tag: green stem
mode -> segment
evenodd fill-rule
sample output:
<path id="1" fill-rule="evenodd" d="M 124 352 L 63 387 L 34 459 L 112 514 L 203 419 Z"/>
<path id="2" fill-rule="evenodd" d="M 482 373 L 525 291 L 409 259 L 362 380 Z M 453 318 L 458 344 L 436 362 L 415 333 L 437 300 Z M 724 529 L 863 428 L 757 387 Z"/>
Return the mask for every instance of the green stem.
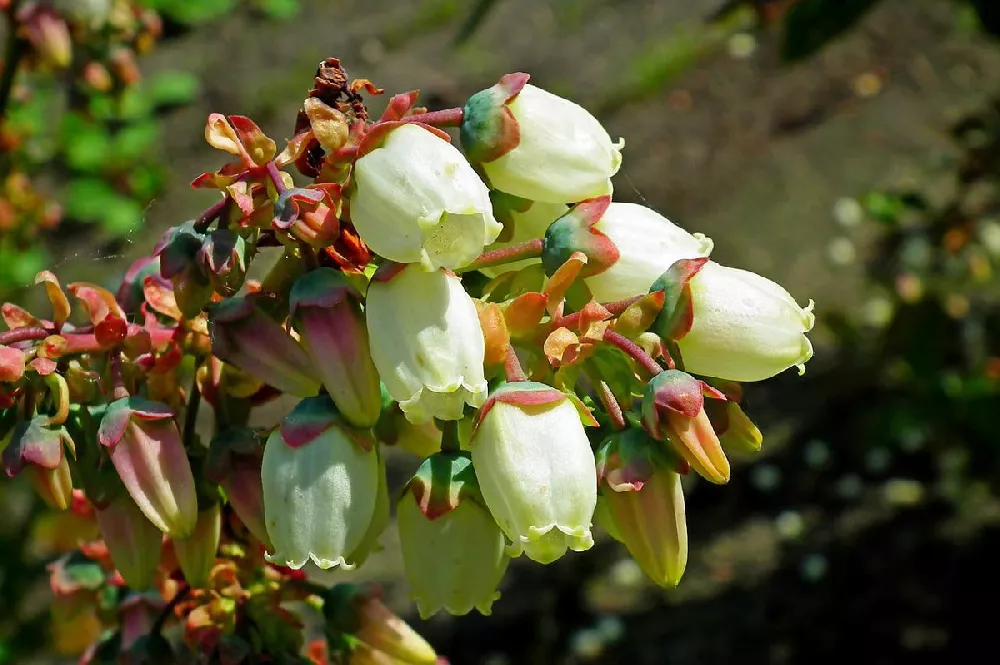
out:
<path id="1" fill-rule="evenodd" d="M 201 395 L 196 378 L 192 383 L 192 387 L 185 416 L 183 435 L 183 442 L 186 447 L 191 447 L 194 438 L 197 424 L 197 418 L 201 400 Z"/>
<path id="2" fill-rule="evenodd" d="M 461 450 L 458 428 L 459 421 L 455 420 L 441 420 L 439 419 L 435 421 L 442 433 L 441 446 L 441 452 L 457 452 Z"/>

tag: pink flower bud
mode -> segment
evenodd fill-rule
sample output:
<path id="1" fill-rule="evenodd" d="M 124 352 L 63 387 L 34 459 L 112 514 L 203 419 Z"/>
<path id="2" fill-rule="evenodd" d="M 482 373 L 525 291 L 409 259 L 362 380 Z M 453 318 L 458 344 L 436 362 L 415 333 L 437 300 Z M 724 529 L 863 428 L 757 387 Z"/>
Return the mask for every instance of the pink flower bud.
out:
<path id="1" fill-rule="evenodd" d="M 210 308 L 209 332 L 212 340 L 212 349 L 216 356 L 284 392 L 301 397 L 309 397 L 318 394 L 320 383 L 316 376 L 316 365 L 298 342 L 290 336 L 280 324 L 255 306 L 253 300 L 243 297 L 228 299 Z"/>
<path id="2" fill-rule="evenodd" d="M 13 383 L 19 381 L 25 370 L 25 355 L 21 350 L 0 344 L 0 383 Z"/>
<path id="3" fill-rule="evenodd" d="M 116 568 L 128 585 L 134 589 L 143 590 L 152 586 L 160 559 L 162 543 L 162 532 L 149 521 L 129 496 L 122 494 L 105 507 L 96 510 L 97 521 L 109 553 Z"/>
<path id="4" fill-rule="evenodd" d="M 194 530 L 198 515 L 194 479 L 182 440 L 171 411 L 165 405 L 140 398 L 133 397 L 120 399 L 109 406 L 101 423 L 98 434 L 99 441 L 110 449 L 111 460 L 127 490 L 139 508 L 155 526 L 172 538 L 186 538 Z"/>
<path id="5" fill-rule="evenodd" d="M 221 517 L 219 505 L 216 504 L 199 512 L 194 532 L 187 538 L 173 540 L 174 551 L 180 567 L 189 585 L 194 588 L 206 586 L 215 563 L 216 555 L 219 546 L 221 531 Z"/>
<path id="6" fill-rule="evenodd" d="M 74 443 L 64 428 L 49 427 L 49 417 L 37 416 L 31 420 L 19 423 L 12 431 L 3 451 L 3 464 L 8 477 L 17 476 L 27 465 L 31 480 L 37 492 L 49 506 L 57 510 L 66 510 L 72 503 L 72 479 L 65 449 L 75 450 Z"/>
<path id="7" fill-rule="evenodd" d="M 361 294 L 350 284 L 342 273 L 329 268 L 322 268 L 308 273 L 297 281 L 291 290 L 291 307 L 293 320 L 305 348 L 313 360 L 316 371 L 340 412 L 352 424 L 359 427 L 372 427 L 378 419 L 381 412 L 381 393 L 378 372 L 371 356 L 367 329 L 361 307 Z"/>
<path id="8" fill-rule="evenodd" d="M 651 379 L 645 390 L 642 405 L 643 426 L 654 439 L 669 441 L 673 447 L 691 466 L 698 473 L 710 481 L 719 484 L 727 483 L 730 476 L 730 465 L 704 407 L 705 394 L 718 399 L 725 399 L 724 395 L 686 373 L 678 370 L 667 370 Z"/>
<path id="9" fill-rule="evenodd" d="M 66 68 L 70 64 L 72 57 L 72 45 L 68 27 L 65 20 L 51 7 L 43 4 L 27 6 L 27 10 L 19 17 L 23 33 L 35 50 L 39 60 L 44 66 L 56 69 Z"/>

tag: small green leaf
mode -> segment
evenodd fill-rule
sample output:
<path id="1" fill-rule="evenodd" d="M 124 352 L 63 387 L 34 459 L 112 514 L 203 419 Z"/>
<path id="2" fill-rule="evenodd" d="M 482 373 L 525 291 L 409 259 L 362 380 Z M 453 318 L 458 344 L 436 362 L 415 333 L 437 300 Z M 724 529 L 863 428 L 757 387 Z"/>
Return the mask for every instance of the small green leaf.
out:
<path id="1" fill-rule="evenodd" d="M 66 191 L 64 203 L 66 216 L 85 222 L 95 222 L 100 220 L 106 208 L 119 198 L 120 194 L 105 181 L 97 178 L 78 178 L 71 181 Z"/>
<path id="2" fill-rule="evenodd" d="M 114 136 L 113 152 L 117 161 L 127 165 L 138 161 L 153 150 L 160 141 L 160 126 L 155 120 L 144 120 L 126 126 Z"/>
<path id="3" fill-rule="evenodd" d="M 68 113 L 62 118 L 61 139 L 67 163 L 71 168 L 79 171 L 92 172 L 100 171 L 105 164 L 109 154 L 110 140 L 106 129 L 102 126 L 92 122 L 77 113 Z"/>
<path id="4" fill-rule="evenodd" d="M 298 0 L 257 0 L 257 3 L 261 10 L 271 18 L 277 20 L 286 20 L 294 17 L 298 12 L 299 8 L 299 4 Z"/>
<path id="5" fill-rule="evenodd" d="M 157 107 L 183 105 L 189 103 L 197 97 L 201 87 L 199 79 L 191 73 L 177 70 L 172 70 L 159 73 L 149 82 L 147 94 L 152 104 Z"/>
<path id="6" fill-rule="evenodd" d="M 116 200 L 107 207 L 100 221 L 103 228 L 115 236 L 125 236 L 141 224 L 144 211 L 143 207 L 137 201 L 120 195 Z"/>
<path id="7" fill-rule="evenodd" d="M 148 201 L 154 198 L 163 188 L 165 179 L 164 168 L 160 165 L 147 165 L 138 166 L 130 171 L 127 178 L 129 188 L 134 198 L 140 201 Z"/>

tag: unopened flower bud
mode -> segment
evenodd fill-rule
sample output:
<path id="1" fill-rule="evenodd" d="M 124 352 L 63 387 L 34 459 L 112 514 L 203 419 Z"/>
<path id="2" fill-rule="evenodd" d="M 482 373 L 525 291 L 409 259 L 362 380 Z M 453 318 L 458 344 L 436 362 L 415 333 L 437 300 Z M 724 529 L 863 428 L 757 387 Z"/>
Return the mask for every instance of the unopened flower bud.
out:
<path id="1" fill-rule="evenodd" d="M 426 618 L 443 609 L 454 615 L 465 615 L 475 608 L 485 615 L 491 614 L 491 605 L 500 595 L 496 588 L 509 563 L 503 533 L 483 503 L 469 453 L 438 453 L 426 459 L 408 485 L 397 507 L 397 519 L 405 571 L 421 617 Z"/>
<path id="2" fill-rule="evenodd" d="M 487 397 L 487 386 L 484 375 L 485 342 L 474 302 L 463 288 L 459 278 L 440 270 L 428 272 L 415 265 L 402 266 L 388 265 L 376 274 L 369 287 L 366 305 L 366 318 L 373 359 L 383 383 L 409 420 L 419 423 L 436 418 L 451 420 L 461 419 L 465 405 L 481 406 Z"/>
<path id="3" fill-rule="evenodd" d="M 720 402 L 715 400 L 706 402 L 706 409 L 715 430 L 719 436 L 720 442 L 725 451 L 746 455 L 754 455 L 760 452 L 763 438 L 760 430 L 749 418 L 737 402 L 731 401 Z"/>
<path id="4" fill-rule="evenodd" d="M 433 648 L 410 626 L 385 606 L 381 601 L 381 589 L 375 585 L 339 584 L 323 594 L 323 610 L 328 634 L 348 634 L 361 643 L 350 656 L 350 663 L 385 663 L 405 665 L 434 665 L 438 660 Z"/>
<path id="5" fill-rule="evenodd" d="M 679 476 L 670 460 L 660 449 L 658 443 L 641 430 L 629 429 L 612 436 L 598 452 L 598 472 L 602 486 L 601 502 L 603 510 L 597 518 L 609 521 L 601 523 L 616 539 L 623 543 L 643 571 L 659 586 L 672 587 L 677 585 L 685 570 L 688 553 L 684 498 Z"/>
<path id="6" fill-rule="evenodd" d="M 222 487 L 235 514 L 257 540 L 264 544 L 268 550 L 273 550 L 265 525 L 262 481 L 261 476 L 263 446 L 250 428 L 233 428 L 222 431 L 212 439 L 205 467 L 206 477 Z"/>
<path id="7" fill-rule="evenodd" d="M 306 274 L 296 282 L 291 291 L 291 307 L 293 322 L 303 345 L 313 360 L 318 374 L 341 414 L 352 424 L 359 427 L 372 427 L 378 419 L 381 412 L 381 394 L 378 372 L 371 356 L 368 334 L 361 307 L 362 296 L 347 280 L 342 273 L 329 268 L 320 268 Z"/>
<path id="8" fill-rule="evenodd" d="M 309 559 L 322 569 L 338 566 L 351 570 L 355 564 L 351 556 L 362 542 L 372 521 L 378 497 L 379 465 L 374 441 L 367 431 L 354 429 L 347 425 L 326 395 L 301 401 L 268 440 L 264 453 L 262 475 L 266 527 L 275 551 L 266 557 L 275 563 L 299 570 Z"/>
<path id="9" fill-rule="evenodd" d="M 725 399 L 723 395 L 686 373 L 678 370 L 667 370 L 651 378 L 644 391 L 642 409 L 643 426 L 654 439 L 669 441 L 676 452 L 684 458 L 698 474 L 715 483 L 723 484 L 728 482 L 730 475 L 730 465 L 704 407 L 705 393 L 717 399 Z"/>
<path id="10" fill-rule="evenodd" d="M 466 104 L 460 132 L 463 147 L 474 163 L 479 163 L 494 188 L 525 199 L 555 203 L 571 203 L 612 193 L 611 178 L 619 169 L 621 162 L 620 144 L 614 144 L 601 124 L 587 111 L 575 103 L 528 84 L 526 73 L 505 75 L 497 84 L 472 96 Z"/>
<path id="11" fill-rule="evenodd" d="M 58 510 L 65 510 L 71 505 L 73 488 L 70 468 L 65 453 L 55 470 L 33 465 L 31 469 L 30 478 L 35 489 L 49 507 Z"/>
<path id="12" fill-rule="evenodd" d="M 225 362 L 230 363 L 255 377 L 288 394 L 303 397 L 317 395 L 320 385 L 316 375 L 316 365 L 298 342 L 290 336 L 280 324 L 261 310 L 249 297 L 238 297 L 225 300 L 210 309 L 209 329 L 213 353 Z"/>
<path id="13" fill-rule="evenodd" d="M 590 529 L 596 500 L 595 460 L 576 405 L 567 395 L 538 382 L 506 383 L 494 392 L 480 411 L 470 446 L 472 458 L 483 499 L 498 524 L 511 542 L 509 553 L 514 557 L 523 552 L 530 558 L 541 563 L 550 563 L 564 554 L 567 548 L 580 552 L 594 545 Z"/>
<path id="14" fill-rule="evenodd" d="M 72 59 L 72 41 L 66 21 L 53 7 L 42 4 L 28 5 L 25 12 L 18 17 L 23 34 L 34 49 L 40 63 L 45 67 L 55 69 L 62 69 L 68 66 Z"/>
<path id="15" fill-rule="evenodd" d="M 57 510 L 66 510 L 72 503 L 72 481 L 66 449 L 75 450 L 73 441 L 64 428 L 49 426 L 47 417 L 37 416 L 31 420 L 19 423 L 12 429 L 2 454 L 3 465 L 8 476 L 17 476 L 26 466 L 35 489 L 47 504 Z"/>
<path id="16" fill-rule="evenodd" d="M 815 319 L 812 302 L 805 308 L 800 307 L 788 292 L 777 284 L 754 273 L 709 262 L 690 280 L 693 320 L 689 331 L 677 340 L 686 370 L 697 374 L 735 381 L 760 381 L 795 366 L 804 373 L 804 365 L 813 355 L 812 345 L 805 334 L 812 329 Z"/>
<path id="17" fill-rule="evenodd" d="M 4 345 L 0 345 L 0 382 L 14 383 L 20 380 L 24 373 L 26 365 L 24 352 L 16 348 Z"/>
<path id="18" fill-rule="evenodd" d="M 191 534 L 196 525 L 198 514 L 194 480 L 189 460 L 172 412 L 166 405 L 135 397 L 119 399 L 109 405 L 100 425 L 98 437 L 101 444 L 110 448 L 110 458 L 126 489 L 142 512 L 158 528 L 171 538 L 184 538 Z"/>
<path id="19" fill-rule="evenodd" d="M 648 292 L 650 287 L 671 264 L 680 259 L 690 259 L 708 256 L 713 248 L 713 242 L 701 234 L 691 234 L 649 208 L 637 204 L 616 202 L 610 204 L 592 228 L 601 234 L 617 248 L 618 258 L 606 270 L 585 277 L 585 282 L 594 298 L 602 303 L 622 300 Z"/>
<path id="20" fill-rule="evenodd" d="M 245 258 L 246 250 L 245 239 L 231 229 L 217 229 L 208 235 L 198 253 L 197 258 L 201 265 L 202 272 L 207 275 L 214 290 L 223 296 L 234 296 L 244 283 L 246 273 L 246 263 Z"/>
<path id="21" fill-rule="evenodd" d="M 199 258 L 206 238 L 205 234 L 197 229 L 192 219 L 168 230 L 162 235 L 153 252 L 153 256 L 159 260 L 160 273 L 163 278 L 171 281 L 177 306 L 183 315 L 188 318 L 196 318 L 211 298 L 213 290 L 211 282 L 203 266 L 203 261 Z M 138 285 L 142 286 L 143 282 L 139 280 Z"/>
<path id="22" fill-rule="evenodd" d="M 357 160 L 354 167 L 354 188 L 350 197 L 351 218 L 361 237 L 374 252 L 390 260 L 402 263 L 421 263 L 428 269 L 444 268 L 455 269 L 471 262 L 499 235 L 503 227 L 494 219 L 488 189 L 461 153 L 445 139 L 416 124 L 405 124 L 390 131 L 381 144 Z"/>
<path id="23" fill-rule="evenodd" d="M 159 528 L 151 523 L 128 495 L 123 494 L 112 500 L 106 507 L 96 509 L 96 518 L 113 563 L 127 584 L 134 589 L 143 590 L 151 587 L 160 561 L 162 542 L 162 534 Z"/>
<path id="24" fill-rule="evenodd" d="M 188 584 L 194 589 L 206 586 L 215 563 L 221 535 L 221 517 L 219 504 L 215 504 L 200 511 L 194 531 L 186 538 L 173 540 L 174 551 L 179 565 Z"/>
<path id="25" fill-rule="evenodd" d="M 91 61 L 84 66 L 82 75 L 85 82 L 94 90 L 98 92 L 105 93 L 109 92 L 113 85 L 113 81 L 107 68 L 99 62 L 95 61 Z"/>

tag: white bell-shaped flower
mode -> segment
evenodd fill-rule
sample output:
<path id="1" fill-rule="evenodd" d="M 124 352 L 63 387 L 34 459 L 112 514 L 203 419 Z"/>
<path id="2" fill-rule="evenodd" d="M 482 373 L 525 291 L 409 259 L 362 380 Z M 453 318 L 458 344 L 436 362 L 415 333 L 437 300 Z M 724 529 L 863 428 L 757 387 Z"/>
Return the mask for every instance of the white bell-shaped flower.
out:
<path id="1" fill-rule="evenodd" d="M 647 293 L 651 285 L 677 260 L 707 257 L 713 249 L 713 241 L 699 233 L 691 234 L 650 208 L 638 204 L 612 202 L 594 228 L 607 236 L 619 251 L 619 259 L 605 271 L 584 279 L 595 299 L 600 302 L 612 302 Z"/>
<path id="2" fill-rule="evenodd" d="M 372 359 L 387 390 L 411 423 L 422 423 L 433 419 L 460 420 L 466 404 L 476 407 L 481 406 L 487 397 L 487 385 L 484 376 L 485 342 L 475 306 L 458 277 L 442 270 L 427 272 L 418 265 L 411 264 L 406 266 L 390 265 L 376 273 L 368 289 L 366 304 L 366 316 Z"/>
<path id="3" fill-rule="evenodd" d="M 311 560 L 322 570 L 338 566 L 350 571 L 356 563 L 351 556 L 362 542 L 374 517 L 378 496 L 380 467 L 374 441 L 368 431 L 350 428 L 334 407 L 328 395 L 304 399 L 270 436 L 266 445 L 262 465 L 262 480 L 266 528 L 275 550 L 266 557 L 274 563 L 297 570 Z"/>
<path id="4" fill-rule="evenodd" d="M 382 144 L 358 159 L 353 170 L 354 185 L 350 195 L 351 219 L 361 237 L 376 254 L 399 263 L 420 263 L 429 269 L 443 268 L 456 269 L 474 260 L 502 231 L 502 225 L 494 219 L 488 189 L 460 151 L 446 140 L 417 124 L 405 124 L 389 132 Z"/>
<path id="5" fill-rule="evenodd" d="M 494 393 L 482 410 L 470 445 L 473 464 L 484 501 L 511 543 L 509 554 L 516 556 L 523 552 L 530 558 L 541 563 L 549 563 L 561 557 L 567 549 L 582 551 L 593 546 L 591 527 L 597 496 L 595 458 L 576 407 L 568 396 L 548 386 L 533 382 L 507 383 Z"/>
<path id="6" fill-rule="evenodd" d="M 472 160 L 480 163 L 492 187 L 525 199 L 555 203 L 573 203 L 613 193 L 611 179 L 621 165 L 621 143 L 614 143 L 604 128 L 594 116 L 578 104 L 526 83 L 527 75 L 513 74 L 504 77 L 498 84 L 471 97 L 466 106 L 461 132 L 462 144 Z"/>
<path id="7" fill-rule="evenodd" d="M 804 373 L 804 365 L 813 356 L 813 348 L 805 333 L 812 329 L 815 320 L 812 301 L 803 309 L 784 288 L 770 280 L 752 272 L 724 266 L 710 261 L 689 281 L 693 314 L 693 322 L 689 331 L 677 341 L 686 370 L 692 373 L 734 381 L 748 382 L 766 379 L 794 366 Z"/>

